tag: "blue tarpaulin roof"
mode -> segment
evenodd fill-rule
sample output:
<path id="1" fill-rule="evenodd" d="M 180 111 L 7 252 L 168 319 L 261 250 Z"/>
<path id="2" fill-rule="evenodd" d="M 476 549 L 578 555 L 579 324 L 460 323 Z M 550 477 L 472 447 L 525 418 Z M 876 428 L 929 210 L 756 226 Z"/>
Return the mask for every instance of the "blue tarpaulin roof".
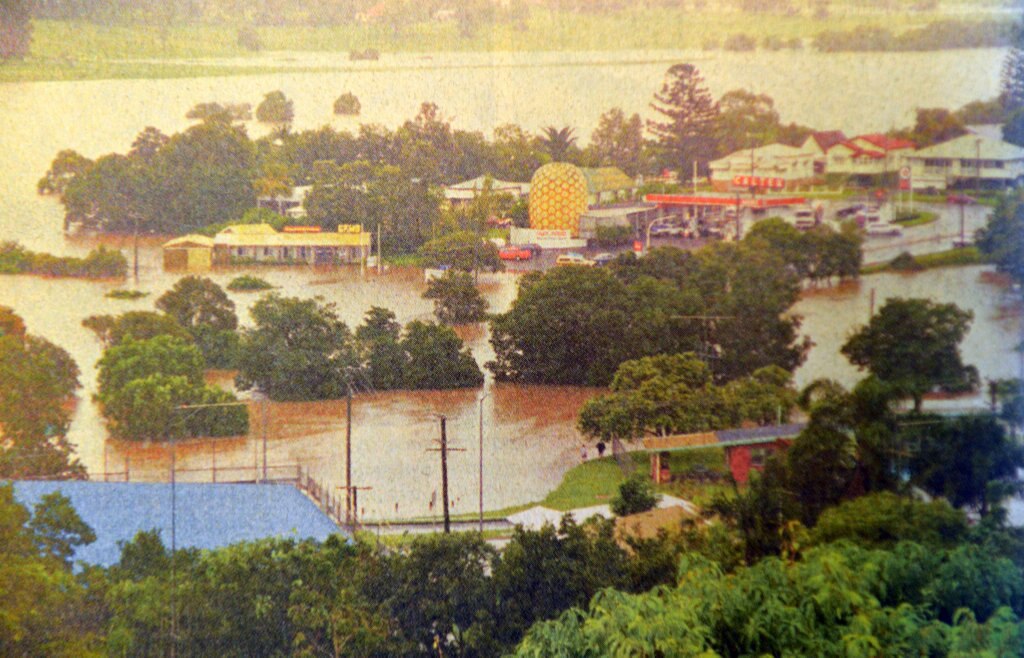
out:
<path id="1" fill-rule="evenodd" d="M 176 485 L 176 544 L 178 548 L 211 549 L 239 542 L 272 537 L 323 540 L 341 530 L 295 487 L 282 484 L 206 484 L 186 483 Z M 98 540 L 77 550 L 73 559 L 104 566 L 114 565 L 120 558 L 119 542 L 130 541 L 139 531 L 158 530 L 165 545 L 169 547 L 171 530 L 171 485 L 166 483 L 114 483 L 79 481 L 16 481 L 14 485 L 15 498 L 30 509 L 45 495 L 57 491 L 68 497 L 79 515 L 95 532 Z"/>

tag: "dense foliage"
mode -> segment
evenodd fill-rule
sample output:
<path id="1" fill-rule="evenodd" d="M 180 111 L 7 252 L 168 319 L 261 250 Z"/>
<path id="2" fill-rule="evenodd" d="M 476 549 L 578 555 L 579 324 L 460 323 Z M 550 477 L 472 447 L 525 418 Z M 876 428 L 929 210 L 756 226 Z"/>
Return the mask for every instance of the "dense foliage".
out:
<path id="1" fill-rule="evenodd" d="M 260 299 L 250 310 L 256 326 L 242 330 L 238 383 L 243 389 L 256 388 L 275 400 L 335 399 L 361 390 L 420 389 L 441 389 L 479 386 L 484 378 L 468 349 L 450 327 L 417 321 L 410 322 L 403 332 L 391 311 L 377 307 L 370 308 L 363 323 L 354 333 L 338 318 L 334 305 L 271 294 Z"/>
<path id="2" fill-rule="evenodd" d="M 487 365 L 498 379 L 533 383 L 607 385 L 621 362 L 646 356 L 692 351 L 708 363 L 717 382 L 740 378 L 768 365 L 791 371 L 801 362 L 808 345 L 796 339 L 800 318 L 785 314 L 799 294 L 798 278 L 774 251 L 745 243 L 712 245 L 693 253 L 662 247 L 639 259 L 627 254 L 613 261 L 610 268 L 557 268 L 542 274 L 530 273 L 520 280 L 519 293 L 508 312 L 495 316 L 491 323 L 495 360 Z"/>
<path id="3" fill-rule="evenodd" d="M 988 224 L 977 232 L 977 246 L 997 267 L 1001 271 L 1006 273 L 1019 283 L 1024 282 L 1024 195 L 1018 191 L 1001 198 L 997 207 L 991 215 Z"/>
<path id="4" fill-rule="evenodd" d="M 978 383 L 977 370 L 972 366 L 963 364 L 958 346 L 966 334 L 973 316 L 970 311 L 964 311 L 953 304 L 942 304 L 923 299 L 890 298 L 866 326 L 862 327 L 849 338 L 840 350 L 853 364 L 866 369 L 881 380 L 897 387 L 914 400 L 916 410 L 920 410 L 923 394 L 937 388 L 948 391 L 974 390 Z"/>
<path id="5" fill-rule="evenodd" d="M 174 438 L 202 436 L 238 436 L 248 433 L 248 411 L 243 405 L 230 406 L 238 400 L 229 392 L 203 382 L 204 360 L 199 348 L 179 338 L 163 334 L 146 340 L 137 340 L 129 335 L 119 343 L 108 348 L 98 363 L 98 390 L 97 397 L 111 434 L 118 438 L 134 440 L 169 440 Z M 186 409 L 181 407 L 212 404 L 227 406 Z"/>
<path id="6" fill-rule="evenodd" d="M 68 403 L 79 387 L 79 367 L 65 350 L 42 338 L 26 334 L 24 324 L 19 317 L 6 307 L 0 307 L 0 435 L 0 478 L 69 477 L 83 477 L 85 473 L 66 437 L 71 415 Z"/>
<path id="7" fill-rule="evenodd" d="M 708 365 L 691 353 L 673 355 L 662 355 L 623 362 L 618 368 L 610 385 L 611 393 L 589 399 L 581 409 L 578 426 L 582 433 L 601 438 L 635 438 L 649 434 L 658 435 L 703 432 L 740 426 L 744 422 L 771 424 L 787 419 L 796 401 L 796 392 L 792 387 L 790 373 L 775 366 L 761 368 L 748 376 L 720 385 L 714 384 Z"/>
<path id="8" fill-rule="evenodd" d="M 66 256 L 60 257 L 45 253 L 33 252 L 14 242 L 2 242 L 0 246 L 0 274 L 35 274 L 58 277 L 103 278 L 119 278 L 127 275 L 127 260 L 120 251 L 107 249 L 102 246 L 93 249 L 83 258 Z"/>
<path id="9" fill-rule="evenodd" d="M 487 303 L 473 283 L 473 277 L 467 273 L 448 271 L 443 276 L 434 278 L 429 282 L 423 297 L 434 301 L 434 313 L 440 323 L 452 325 L 466 324 L 483 320 L 486 316 Z"/>
<path id="10" fill-rule="evenodd" d="M 236 332 L 238 322 L 233 303 L 216 283 L 203 277 L 187 276 L 178 280 L 173 287 L 156 300 L 156 306 L 188 331 L 202 353 L 208 368 L 233 368 L 238 358 L 238 336 Z"/>

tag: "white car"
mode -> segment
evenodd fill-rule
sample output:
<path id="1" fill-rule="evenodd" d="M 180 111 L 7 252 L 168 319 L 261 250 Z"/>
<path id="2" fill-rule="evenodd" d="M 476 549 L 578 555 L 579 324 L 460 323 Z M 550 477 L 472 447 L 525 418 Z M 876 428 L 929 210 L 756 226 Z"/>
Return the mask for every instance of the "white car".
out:
<path id="1" fill-rule="evenodd" d="M 877 237 L 898 237 L 903 235 L 902 228 L 896 224 L 885 222 L 879 222 L 868 224 L 865 230 L 868 236 Z"/>

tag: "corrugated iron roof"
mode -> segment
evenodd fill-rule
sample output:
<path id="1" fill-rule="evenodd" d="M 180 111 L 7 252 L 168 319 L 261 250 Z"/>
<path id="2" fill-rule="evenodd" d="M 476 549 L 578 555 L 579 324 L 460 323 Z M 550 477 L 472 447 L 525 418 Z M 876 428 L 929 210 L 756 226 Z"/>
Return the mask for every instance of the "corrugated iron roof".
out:
<path id="1" fill-rule="evenodd" d="M 674 435 L 662 437 L 650 437 L 643 439 L 644 450 L 651 452 L 681 450 L 706 447 L 761 444 L 772 442 L 779 439 L 793 439 L 807 426 L 802 423 L 792 423 L 790 424 L 730 429 L 709 432 Z"/>
<path id="2" fill-rule="evenodd" d="M 620 169 L 616 167 L 599 167 L 597 168 L 580 168 L 586 180 L 589 194 L 595 194 L 600 192 L 626 190 L 634 188 L 636 183 Z"/>
<path id="3" fill-rule="evenodd" d="M 214 243 L 214 239 L 210 237 L 196 234 L 189 234 L 170 240 L 162 245 L 163 249 L 172 248 L 180 248 L 197 247 L 212 248 Z"/>
<path id="4" fill-rule="evenodd" d="M 176 543 L 179 548 L 212 549 L 240 542 L 273 537 L 309 538 L 322 541 L 330 535 L 343 532 L 306 497 L 290 484 L 208 484 L 176 484 Z M 15 481 L 14 498 L 31 509 L 45 495 L 58 491 L 67 497 L 83 521 L 93 529 L 97 538 L 94 543 L 77 548 L 74 559 L 107 567 L 120 560 L 119 542 L 128 542 L 140 531 L 158 530 L 165 545 L 169 545 L 171 525 L 171 486 L 166 483 L 114 483 L 79 481 Z"/>
<path id="5" fill-rule="evenodd" d="M 340 225 L 337 232 L 303 233 L 289 233 L 277 232 L 267 224 L 255 224 L 253 225 L 237 225 L 231 226 L 217 234 L 214 239 L 214 246 L 239 247 L 338 247 L 368 246 L 370 242 L 370 234 L 366 232 L 358 225 Z"/>

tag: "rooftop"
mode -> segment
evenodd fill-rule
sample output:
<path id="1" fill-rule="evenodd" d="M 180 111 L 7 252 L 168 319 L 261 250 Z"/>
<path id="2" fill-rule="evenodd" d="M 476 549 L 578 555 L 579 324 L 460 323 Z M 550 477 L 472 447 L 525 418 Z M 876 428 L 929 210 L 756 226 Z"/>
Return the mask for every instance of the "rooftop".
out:
<path id="1" fill-rule="evenodd" d="M 644 450 L 649 452 L 683 450 L 707 447 L 724 447 L 763 444 L 782 439 L 793 439 L 807 426 L 801 422 L 789 424 L 720 430 L 717 431 L 644 438 L 643 443 Z"/>
<path id="2" fill-rule="evenodd" d="M 991 139 L 974 134 L 964 135 L 917 151 L 910 157 L 917 158 L 959 158 L 993 160 L 1024 160 L 1024 149 L 1004 141 Z"/>
<path id="3" fill-rule="evenodd" d="M 370 234 L 362 230 L 360 225 L 340 224 L 336 232 L 325 231 L 321 232 L 278 232 L 266 224 L 252 224 L 250 225 L 232 225 L 218 233 L 214 239 L 214 246 L 241 247 L 251 246 L 260 247 L 327 247 L 368 246 L 370 242 Z"/>
<path id="4" fill-rule="evenodd" d="M 580 168 L 587 182 L 588 192 L 592 194 L 607 191 L 627 190 L 636 187 L 635 181 L 617 167 L 600 167 L 596 168 Z"/>
<path id="5" fill-rule="evenodd" d="M 240 542 L 272 537 L 309 538 L 321 541 L 341 530 L 307 498 L 292 485 L 272 484 L 187 484 L 176 484 L 176 543 L 179 548 L 212 549 Z M 119 542 L 128 542 L 140 531 L 158 530 L 164 544 L 169 546 L 171 526 L 171 485 L 164 483 L 117 483 L 78 481 L 15 481 L 14 487 L 15 498 L 30 509 L 45 495 L 58 491 L 67 497 L 83 521 L 93 529 L 97 538 L 94 543 L 77 548 L 74 559 L 107 567 L 120 560 Z"/>

